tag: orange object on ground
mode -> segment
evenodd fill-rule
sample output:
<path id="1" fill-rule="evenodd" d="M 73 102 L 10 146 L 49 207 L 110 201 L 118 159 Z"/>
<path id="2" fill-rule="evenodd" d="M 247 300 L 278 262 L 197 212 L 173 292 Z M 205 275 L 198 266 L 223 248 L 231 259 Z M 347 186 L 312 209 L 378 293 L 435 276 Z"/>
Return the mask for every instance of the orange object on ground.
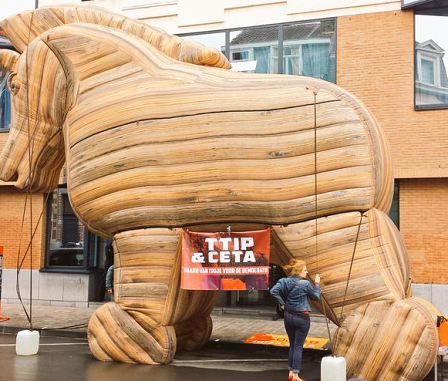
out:
<path id="1" fill-rule="evenodd" d="M 281 335 L 265 333 L 255 333 L 248 339 L 244 343 L 251 344 L 271 345 L 275 346 L 288 347 L 289 345 L 289 340 L 287 335 Z M 304 348 L 313 349 L 322 349 L 330 340 L 327 338 L 307 337 L 304 344 Z"/>
<path id="2" fill-rule="evenodd" d="M 440 316 L 438 318 L 438 325 L 439 341 L 439 345 L 442 346 L 448 346 L 448 317 Z"/>

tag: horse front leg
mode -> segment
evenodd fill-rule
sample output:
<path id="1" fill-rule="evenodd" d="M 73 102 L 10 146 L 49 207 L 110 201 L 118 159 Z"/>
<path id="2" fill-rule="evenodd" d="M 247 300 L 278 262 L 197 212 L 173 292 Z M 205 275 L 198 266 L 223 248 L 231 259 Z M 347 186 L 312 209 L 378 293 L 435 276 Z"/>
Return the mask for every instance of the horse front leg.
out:
<path id="1" fill-rule="evenodd" d="M 181 249 L 179 232 L 167 229 L 142 229 L 120 233 L 114 236 L 114 302 L 105 304 L 96 311 L 89 322 L 88 335 L 90 348 L 95 357 L 102 361 L 117 361 L 129 363 L 164 364 L 171 361 L 178 347 L 192 349 L 206 343 L 211 333 L 211 323 L 210 314 L 214 304 L 216 292 L 210 291 L 185 291 L 180 289 Z"/>

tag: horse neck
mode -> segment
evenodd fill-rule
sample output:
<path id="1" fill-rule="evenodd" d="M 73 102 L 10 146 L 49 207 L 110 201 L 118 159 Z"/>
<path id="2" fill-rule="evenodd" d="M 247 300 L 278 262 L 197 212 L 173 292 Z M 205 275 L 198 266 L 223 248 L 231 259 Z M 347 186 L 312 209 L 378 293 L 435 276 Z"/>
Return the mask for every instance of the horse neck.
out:
<path id="1" fill-rule="evenodd" d="M 58 59 L 66 75 L 71 94 L 64 132 L 67 154 L 76 141 L 77 130 L 97 130 L 102 127 L 98 125 L 108 119 L 115 118 L 113 124 L 120 125 L 119 115 L 112 115 L 113 111 L 105 114 L 102 107 L 105 103 L 109 106 L 118 100 L 115 96 L 117 88 L 121 89 L 121 100 L 132 102 L 132 97 L 135 93 L 135 89 L 145 83 L 151 82 L 154 87 L 163 88 L 167 82 L 173 85 L 195 80 L 204 68 L 194 65 L 185 65 L 166 56 L 147 42 L 138 38 L 119 31 L 92 24 L 73 24 L 57 27 L 43 34 L 41 38 Z M 197 71 L 191 71 L 192 66 Z M 122 93 L 126 93 L 124 99 Z M 151 99 L 149 95 L 147 101 Z"/>
<path id="2" fill-rule="evenodd" d="M 167 57 L 156 48 L 140 38 L 128 34 L 124 32 L 92 24 L 83 24 L 79 23 L 61 26 L 44 33 L 41 38 L 58 58 L 77 98 L 88 92 L 98 88 L 106 83 L 110 83 L 134 75 L 158 76 L 166 72 L 168 67 L 182 67 L 179 62 Z M 185 80 L 180 74 L 178 80 Z"/>

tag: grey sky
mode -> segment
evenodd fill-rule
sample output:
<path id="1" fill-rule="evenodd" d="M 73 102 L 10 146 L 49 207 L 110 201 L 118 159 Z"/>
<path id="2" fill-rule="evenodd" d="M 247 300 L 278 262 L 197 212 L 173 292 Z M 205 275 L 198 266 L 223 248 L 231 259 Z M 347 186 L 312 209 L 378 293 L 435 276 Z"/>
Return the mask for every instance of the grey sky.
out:
<path id="1" fill-rule="evenodd" d="M 0 10 L 0 21 L 14 14 L 27 10 L 34 9 L 35 7 L 35 0 L 2 0 Z"/>
<path id="2" fill-rule="evenodd" d="M 416 16 L 415 31 L 416 41 L 420 43 L 431 39 L 435 42 L 442 48 L 446 51 L 444 58 L 445 66 L 448 67 L 448 17 L 444 16 L 427 16 L 420 15 Z"/>

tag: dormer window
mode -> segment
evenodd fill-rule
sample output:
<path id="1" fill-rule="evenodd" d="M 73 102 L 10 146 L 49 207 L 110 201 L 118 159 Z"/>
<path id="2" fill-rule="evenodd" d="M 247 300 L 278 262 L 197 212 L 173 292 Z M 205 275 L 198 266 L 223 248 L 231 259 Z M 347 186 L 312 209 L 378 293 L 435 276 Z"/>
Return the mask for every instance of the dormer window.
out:
<path id="1" fill-rule="evenodd" d="M 415 108 L 420 109 L 448 108 L 448 79 L 447 74 L 448 58 L 445 51 L 448 47 L 448 17 L 444 16 L 420 15 L 415 15 L 415 22 Z"/>
<path id="2" fill-rule="evenodd" d="M 435 71 L 434 67 L 435 65 L 435 61 L 421 58 L 422 83 L 423 82 L 424 83 L 435 85 Z"/>

